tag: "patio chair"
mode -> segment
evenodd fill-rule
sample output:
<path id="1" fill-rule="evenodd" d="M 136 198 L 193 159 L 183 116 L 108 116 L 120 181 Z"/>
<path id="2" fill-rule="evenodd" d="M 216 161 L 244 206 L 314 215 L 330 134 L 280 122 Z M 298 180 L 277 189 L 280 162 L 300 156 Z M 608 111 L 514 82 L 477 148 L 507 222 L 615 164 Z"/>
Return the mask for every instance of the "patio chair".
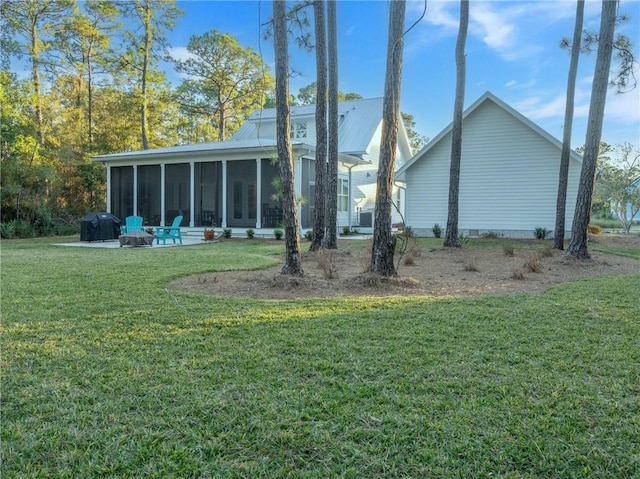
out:
<path id="1" fill-rule="evenodd" d="M 162 239 L 162 244 L 166 244 L 167 238 L 172 239 L 175 245 L 177 238 L 181 244 L 183 244 L 180 226 L 183 217 L 184 216 L 180 215 L 175 217 L 171 226 L 172 227 L 156 227 L 156 234 L 157 244 L 159 245 Z"/>
<path id="2" fill-rule="evenodd" d="M 125 222 L 125 226 L 121 227 L 121 234 L 130 233 L 134 231 L 144 231 L 143 224 L 143 216 L 127 216 Z"/>

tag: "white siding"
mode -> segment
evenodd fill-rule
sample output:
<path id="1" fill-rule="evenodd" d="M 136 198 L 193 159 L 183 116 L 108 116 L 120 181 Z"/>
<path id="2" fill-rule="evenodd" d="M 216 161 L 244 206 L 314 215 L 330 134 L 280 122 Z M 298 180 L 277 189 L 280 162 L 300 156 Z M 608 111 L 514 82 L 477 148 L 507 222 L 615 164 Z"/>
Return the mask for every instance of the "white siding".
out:
<path id="1" fill-rule="evenodd" d="M 558 182 L 560 150 L 537 132 L 491 101 L 486 101 L 464 119 L 459 201 L 459 229 L 466 232 L 470 230 L 505 232 L 522 232 L 521 236 L 532 237 L 534 228 L 543 227 L 554 231 Z M 418 231 L 432 228 L 435 222 L 445 228 L 447 215 L 451 133 L 447 133 L 421 158 L 412 165 L 407 173 L 407 223 Z M 569 185 L 567 198 L 566 229 L 571 230 L 581 164 L 573 159 L 570 164 Z"/>

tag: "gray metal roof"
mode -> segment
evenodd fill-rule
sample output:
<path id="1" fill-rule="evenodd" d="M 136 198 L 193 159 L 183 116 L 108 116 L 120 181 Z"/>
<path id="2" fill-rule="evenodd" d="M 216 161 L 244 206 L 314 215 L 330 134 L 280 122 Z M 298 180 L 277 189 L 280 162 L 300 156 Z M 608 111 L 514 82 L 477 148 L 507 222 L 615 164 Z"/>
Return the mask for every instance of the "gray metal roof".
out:
<path id="1" fill-rule="evenodd" d="M 338 147 L 340 152 L 350 154 L 365 154 L 382 119 L 382 112 L 383 98 L 377 98 L 367 99 L 353 100 L 339 102 L 338 107 L 339 122 L 338 127 Z M 276 109 L 266 109 L 254 112 L 236 133 L 232 139 L 244 140 L 258 137 L 261 125 L 274 123 L 276 116 Z M 315 114 L 315 105 L 291 106 L 291 122 L 305 118 L 313 119 Z"/>

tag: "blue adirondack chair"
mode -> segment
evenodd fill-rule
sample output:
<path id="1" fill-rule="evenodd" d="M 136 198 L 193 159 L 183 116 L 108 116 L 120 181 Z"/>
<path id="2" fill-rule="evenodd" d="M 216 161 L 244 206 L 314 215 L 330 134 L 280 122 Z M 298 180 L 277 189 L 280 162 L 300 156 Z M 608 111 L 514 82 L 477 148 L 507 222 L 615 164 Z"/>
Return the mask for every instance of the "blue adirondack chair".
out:
<path id="1" fill-rule="evenodd" d="M 175 245 L 177 238 L 182 245 L 182 237 L 180 229 L 180 224 L 184 216 L 180 215 L 175 217 L 171 226 L 172 227 L 156 227 L 156 234 L 157 244 L 159 245 L 162 239 L 162 244 L 166 244 L 166 239 L 172 239 Z"/>
<path id="2" fill-rule="evenodd" d="M 125 226 L 121 227 L 121 234 L 130 233 L 134 231 L 144 231 L 143 224 L 143 216 L 128 216 L 125 221 Z"/>

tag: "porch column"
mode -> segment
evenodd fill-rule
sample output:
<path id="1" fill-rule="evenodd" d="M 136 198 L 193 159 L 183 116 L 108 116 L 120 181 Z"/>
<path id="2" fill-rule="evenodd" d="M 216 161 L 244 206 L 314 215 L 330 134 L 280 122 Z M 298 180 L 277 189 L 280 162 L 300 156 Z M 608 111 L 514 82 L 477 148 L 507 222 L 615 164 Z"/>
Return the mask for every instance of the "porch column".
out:
<path id="1" fill-rule="evenodd" d="M 133 165 L 133 206 L 132 204 L 133 210 L 133 215 L 138 215 L 138 178 L 137 165 Z"/>
<path id="2" fill-rule="evenodd" d="M 295 160 L 294 165 L 294 176 L 295 190 L 296 198 L 301 198 L 302 194 L 302 161 L 303 157 L 301 156 Z M 302 208 L 299 202 L 297 202 L 297 213 L 300 231 L 302 229 L 301 224 L 301 216 Z"/>
<path id="3" fill-rule="evenodd" d="M 194 220 L 195 216 L 195 210 L 194 212 L 195 206 L 195 164 L 192 160 L 189 164 L 190 164 L 190 213 L 189 226 L 194 228 L 195 224 Z"/>
<path id="4" fill-rule="evenodd" d="M 222 160 L 222 217 L 221 224 L 223 228 L 227 228 L 227 160 Z"/>
<path id="5" fill-rule="evenodd" d="M 106 172 L 106 210 L 109 214 L 110 213 L 112 212 L 111 207 L 111 166 L 107 165 Z"/>
<path id="6" fill-rule="evenodd" d="M 261 168 L 261 159 L 257 157 L 256 162 L 256 195 L 256 228 L 261 228 L 262 226 L 261 216 L 262 216 L 261 206 L 262 196 Z"/>
<path id="7" fill-rule="evenodd" d="M 165 168 L 165 164 L 161 162 L 160 166 L 161 170 L 160 169 L 161 175 L 160 179 L 161 205 L 161 213 L 160 226 L 165 226 L 165 185 L 166 177 Z"/>

